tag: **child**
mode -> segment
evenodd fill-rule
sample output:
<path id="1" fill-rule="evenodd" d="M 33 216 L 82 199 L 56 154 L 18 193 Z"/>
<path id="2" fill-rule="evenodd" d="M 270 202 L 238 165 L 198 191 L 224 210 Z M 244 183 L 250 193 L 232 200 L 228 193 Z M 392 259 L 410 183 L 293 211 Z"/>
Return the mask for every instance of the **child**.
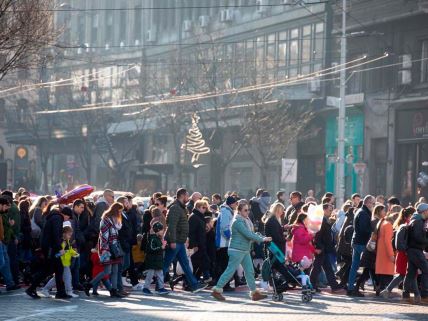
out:
<path id="1" fill-rule="evenodd" d="M 166 244 L 163 240 L 164 228 L 163 223 L 156 221 L 151 223 L 151 229 L 148 238 L 146 250 L 145 267 L 147 271 L 143 293 L 151 296 L 150 286 L 152 282 L 154 276 L 156 276 L 158 288 L 157 293 L 161 295 L 165 295 L 170 293 L 164 287 L 163 262 L 164 255 L 164 251 Z"/>
<path id="2" fill-rule="evenodd" d="M 100 273 L 104 271 L 104 265 L 101 264 L 97 248 L 92 248 L 91 251 L 92 274 L 92 279 Z M 101 281 L 104 285 L 107 290 L 110 291 L 111 289 L 111 284 L 109 280 L 110 279 L 110 275 L 105 275 Z M 100 294 L 97 291 L 98 287 L 98 283 L 94 285 L 92 295 L 97 296 Z"/>
<path id="3" fill-rule="evenodd" d="M 72 292 L 72 277 L 70 268 L 72 259 L 74 257 L 76 258 L 80 256 L 75 249 L 71 245 L 70 241 L 73 234 L 73 230 L 70 222 L 66 220 L 63 224 L 63 240 L 61 244 L 61 248 L 60 252 L 55 255 L 60 258 L 63 266 L 63 279 L 66 291 L 66 294 L 70 297 L 75 298 L 80 297 Z M 55 277 L 52 277 L 44 287 L 41 292 L 47 297 L 50 297 L 49 292 L 52 288 L 56 286 Z"/>

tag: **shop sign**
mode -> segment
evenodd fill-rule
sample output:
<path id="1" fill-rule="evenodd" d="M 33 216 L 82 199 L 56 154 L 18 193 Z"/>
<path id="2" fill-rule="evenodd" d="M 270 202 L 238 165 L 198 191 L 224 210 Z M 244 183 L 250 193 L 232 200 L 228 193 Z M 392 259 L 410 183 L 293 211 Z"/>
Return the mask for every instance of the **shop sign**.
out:
<path id="1" fill-rule="evenodd" d="M 415 110 L 406 110 L 397 112 L 397 139 L 401 140 L 418 139 L 428 138 L 428 109 L 419 109 Z"/>

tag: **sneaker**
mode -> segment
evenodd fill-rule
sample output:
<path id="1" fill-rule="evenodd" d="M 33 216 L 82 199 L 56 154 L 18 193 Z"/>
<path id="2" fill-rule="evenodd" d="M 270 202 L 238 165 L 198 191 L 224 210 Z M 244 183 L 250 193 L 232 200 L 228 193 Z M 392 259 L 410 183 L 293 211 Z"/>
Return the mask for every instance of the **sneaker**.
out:
<path id="1" fill-rule="evenodd" d="M 216 300 L 220 301 L 224 301 L 226 300 L 224 296 L 219 292 L 215 291 L 212 291 L 211 294 L 211 296 L 215 298 Z"/>
<path id="2" fill-rule="evenodd" d="M 77 298 L 80 296 L 72 292 L 67 292 L 67 295 L 71 296 L 73 298 Z"/>
<path id="3" fill-rule="evenodd" d="M 75 288 L 73 288 L 74 291 L 78 291 L 83 292 L 85 289 L 83 285 L 82 284 L 78 284 Z"/>
<path id="4" fill-rule="evenodd" d="M 122 282 L 123 286 L 130 287 L 132 287 L 132 284 L 129 283 L 126 277 L 122 277 Z"/>
<path id="5" fill-rule="evenodd" d="M 34 299 L 39 299 L 42 298 L 38 295 L 36 290 L 31 290 L 29 287 L 26 291 L 25 289 L 25 293 L 29 296 Z"/>
<path id="6" fill-rule="evenodd" d="M 206 289 L 208 285 L 206 284 L 199 284 L 194 288 L 192 289 L 192 293 L 197 293 L 205 289 L 205 287 Z"/>
<path id="7" fill-rule="evenodd" d="M 390 297 L 391 292 L 390 292 L 386 289 L 380 292 L 380 296 L 385 299 L 389 299 Z"/>
<path id="8" fill-rule="evenodd" d="M 413 304 L 421 304 L 422 301 L 421 296 L 417 296 L 415 295 L 413 300 Z"/>
<path id="9" fill-rule="evenodd" d="M 93 296 L 99 296 L 99 293 L 97 291 L 93 290 L 92 293 Z"/>
<path id="10" fill-rule="evenodd" d="M 163 295 L 168 295 L 170 292 L 164 288 L 162 288 L 156 291 L 158 293 L 156 294 Z"/>
<path id="11" fill-rule="evenodd" d="M 40 292 L 43 296 L 47 298 L 51 298 L 51 297 L 50 293 L 48 289 L 43 288 Z"/>
<path id="12" fill-rule="evenodd" d="M 123 296 L 128 296 L 131 294 L 129 292 L 122 290 L 117 292 L 119 293 L 119 294 Z"/>
<path id="13" fill-rule="evenodd" d="M 352 290 L 348 290 L 347 292 L 347 295 L 353 297 L 364 297 L 364 294 L 359 291 L 356 289 Z"/>
<path id="14" fill-rule="evenodd" d="M 57 293 L 55 296 L 55 299 L 70 299 L 73 297 L 67 294 L 66 293 L 62 294 Z"/>
<path id="15" fill-rule="evenodd" d="M 251 294 L 251 299 L 254 301 L 259 301 L 267 298 L 267 295 L 263 294 L 258 291 L 256 291 Z"/>
<path id="16" fill-rule="evenodd" d="M 153 293 L 149 290 L 151 289 L 145 288 L 143 288 L 142 293 L 146 295 L 152 295 Z"/>
<path id="17" fill-rule="evenodd" d="M 92 284 L 90 283 L 86 283 L 84 286 L 84 291 L 87 297 L 88 296 L 89 298 L 90 294 L 90 289 L 92 288 Z"/>
<path id="18" fill-rule="evenodd" d="M 144 287 L 144 285 L 139 283 L 137 285 L 133 286 L 133 290 L 138 291 L 142 291 Z"/>
<path id="19" fill-rule="evenodd" d="M 7 292 L 17 290 L 21 288 L 21 286 L 19 285 L 12 285 L 14 286 L 10 286 L 6 287 L 6 290 Z"/>

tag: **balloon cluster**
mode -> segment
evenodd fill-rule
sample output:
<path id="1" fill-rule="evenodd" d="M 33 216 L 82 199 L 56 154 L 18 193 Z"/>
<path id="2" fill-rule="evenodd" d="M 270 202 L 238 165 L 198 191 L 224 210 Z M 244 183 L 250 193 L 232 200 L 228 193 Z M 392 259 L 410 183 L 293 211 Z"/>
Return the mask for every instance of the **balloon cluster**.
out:
<path id="1" fill-rule="evenodd" d="M 424 188 L 425 187 L 428 185 L 428 174 L 427 174 L 424 172 L 420 172 L 417 179 L 417 184 L 418 182 L 419 186 Z"/>
<path id="2" fill-rule="evenodd" d="M 308 228 L 312 233 L 316 233 L 320 230 L 324 215 L 324 211 L 322 205 L 310 205 L 308 211 L 308 222 L 309 220 Z"/>

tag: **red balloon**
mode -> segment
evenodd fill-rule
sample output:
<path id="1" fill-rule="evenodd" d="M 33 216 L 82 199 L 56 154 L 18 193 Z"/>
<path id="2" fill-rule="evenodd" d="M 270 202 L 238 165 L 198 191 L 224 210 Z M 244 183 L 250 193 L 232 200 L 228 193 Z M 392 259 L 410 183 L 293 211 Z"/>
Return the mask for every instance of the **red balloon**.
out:
<path id="1" fill-rule="evenodd" d="M 94 190 L 93 186 L 88 185 L 84 184 L 86 185 L 81 185 L 75 188 L 69 192 L 61 196 L 57 201 L 60 204 L 69 204 L 73 202 L 78 199 L 82 199 L 82 198 L 91 194 Z"/>

